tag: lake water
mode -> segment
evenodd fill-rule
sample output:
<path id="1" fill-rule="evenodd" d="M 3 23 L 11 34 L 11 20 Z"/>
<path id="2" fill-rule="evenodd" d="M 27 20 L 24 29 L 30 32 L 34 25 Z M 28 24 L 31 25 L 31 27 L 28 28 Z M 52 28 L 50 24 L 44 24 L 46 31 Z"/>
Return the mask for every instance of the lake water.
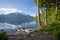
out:
<path id="1" fill-rule="evenodd" d="M 28 29 L 33 28 L 37 28 L 38 27 L 36 22 L 34 21 L 30 21 L 32 22 L 27 22 L 17 25 L 6 23 L 0 23 L 0 31 L 2 29 L 8 33 L 13 33 L 20 29 L 25 28 L 26 29 L 30 28 Z"/>

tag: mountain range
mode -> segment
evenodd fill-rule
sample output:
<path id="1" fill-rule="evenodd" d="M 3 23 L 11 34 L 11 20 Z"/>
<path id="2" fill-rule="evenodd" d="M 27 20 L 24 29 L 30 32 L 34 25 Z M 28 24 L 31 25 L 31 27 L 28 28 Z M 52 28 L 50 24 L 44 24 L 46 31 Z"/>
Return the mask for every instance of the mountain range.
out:
<path id="1" fill-rule="evenodd" d="M 24 15 L 21 13 L 10 13 L 6 15 L 5 14 L 1 14 L 0 17 L 0 23 L 6 23 L 4 22 L 8 23 L 13 24 L 18 24 L 26 22 L 33 21 L 33 18 L 35 18 L 29 15 Z"/>

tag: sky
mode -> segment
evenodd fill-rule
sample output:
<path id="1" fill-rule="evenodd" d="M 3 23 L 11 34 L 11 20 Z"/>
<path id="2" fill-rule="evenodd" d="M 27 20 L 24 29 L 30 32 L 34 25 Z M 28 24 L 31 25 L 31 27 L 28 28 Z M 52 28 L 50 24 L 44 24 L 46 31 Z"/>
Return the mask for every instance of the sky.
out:
<path id="1" fill-rule="evenodd" d="M 23 14 L 34 16 L 36 16 L 37 12 L 37 8 L 35 2 L 34 4 L 34 0 L 0 0 L 0 14 L 8 14 L 12 12 L 19 12 Z"/>

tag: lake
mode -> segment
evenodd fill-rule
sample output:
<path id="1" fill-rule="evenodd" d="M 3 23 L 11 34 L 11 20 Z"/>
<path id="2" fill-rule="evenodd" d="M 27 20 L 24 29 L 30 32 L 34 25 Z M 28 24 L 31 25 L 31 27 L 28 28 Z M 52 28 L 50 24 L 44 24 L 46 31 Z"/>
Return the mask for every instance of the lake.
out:
<path id="1" fill-rule="evenodd" d="M 38 27 L 36 22 L 34 21 L 30 21 L 32 22 L 27 22 L 17 25 L 6 23 L 0 23 L 0 31 L 2 29 L 8 33 L 13 33 L 20 29 L 25 28 L 25 29 L 36 28 Z"/>

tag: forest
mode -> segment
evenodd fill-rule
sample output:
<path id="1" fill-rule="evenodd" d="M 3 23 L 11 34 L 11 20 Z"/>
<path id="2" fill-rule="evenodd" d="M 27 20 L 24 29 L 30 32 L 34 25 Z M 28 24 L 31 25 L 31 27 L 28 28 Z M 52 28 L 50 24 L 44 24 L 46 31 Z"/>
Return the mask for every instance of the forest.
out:
<path id="1" fill-rule="evenodd" d="M 40 32 L 40 30 L 53 32 L 54 40 L 60 40 L 60 0 L 34 0 L 35 3 L 38 9 L 38 16 L 35 17 L 35 19 L 38 23 L 38 29 Z"/>

